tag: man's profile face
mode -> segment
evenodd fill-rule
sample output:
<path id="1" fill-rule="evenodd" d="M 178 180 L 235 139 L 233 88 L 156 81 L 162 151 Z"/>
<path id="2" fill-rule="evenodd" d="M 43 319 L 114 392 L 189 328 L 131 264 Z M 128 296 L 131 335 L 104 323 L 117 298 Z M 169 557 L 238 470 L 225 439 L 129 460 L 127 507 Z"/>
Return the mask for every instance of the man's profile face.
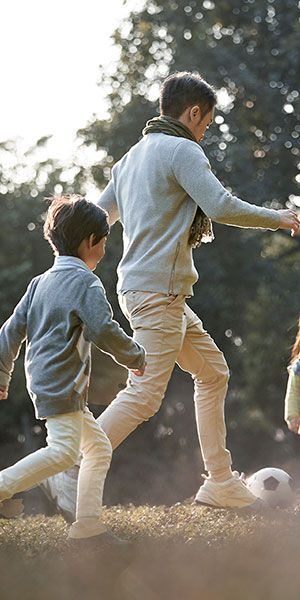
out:
<path id="1" fill-rule="evenodd" d="M 194 105 L 186 109 L 178 119 L 181 122 L 191 131 L 198 143 L 202 140 L 207 129 L 214 120 L 214 107 L 207 113 L 202 118 L 201 110 L 199 105 Z"/>
<path id="2" fill-rule="evenodd" d="M 194 130 L 193 132 L 198 142 L 202 140 L 204 136 L 206 131 L 214 120 L 214 108 L 210 111 L 201 119 L 201 114 L 199 117 L 199 121 L 198 123 L 194 123 Z"/>

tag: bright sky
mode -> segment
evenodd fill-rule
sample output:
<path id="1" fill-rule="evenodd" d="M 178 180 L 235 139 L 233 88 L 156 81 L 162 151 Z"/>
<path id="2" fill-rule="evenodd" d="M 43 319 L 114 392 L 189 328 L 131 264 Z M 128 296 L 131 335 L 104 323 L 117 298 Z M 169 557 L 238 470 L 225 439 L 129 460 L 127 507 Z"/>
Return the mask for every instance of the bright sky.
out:
<path id="1" fill-rule="evenodd" d="M 39 137 L 51 134 L 55 135 L 53 147 L 55 155 L 68 157 L 76 130 L 85 125 L 94 112 L 102 117 L 106 113 L 103 93 L 97 84 L 99 76 L 99 64 L 108 65 L 117 58 L 118 54 L 109 37 L 120 22 L 128 13 L 131 8 L 138 8 L 143 4 L 142 0 L 83 0 L 1 0 L 0 47 L 1 99 L 0 124 L 0 141 L 19 136 L 25 139 L 29 144 Z"/>

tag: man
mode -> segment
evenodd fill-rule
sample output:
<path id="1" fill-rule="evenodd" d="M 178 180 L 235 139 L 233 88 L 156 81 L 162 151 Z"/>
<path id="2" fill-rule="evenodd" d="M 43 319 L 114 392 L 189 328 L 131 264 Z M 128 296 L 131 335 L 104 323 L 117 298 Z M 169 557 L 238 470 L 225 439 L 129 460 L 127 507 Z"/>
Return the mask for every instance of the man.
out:
<path id="1" fill-rule="evenodd" d="M 224 401 L 228 382 L 228 368 L 223 355 L 205 330 L 199 318 L 186 304 L 186 298 L 192 295 L 192 288 L 197 279 L 197 273 L 193 262 L 192 249 L 204 241 L 213 240 L 211 221 L 242 227 L 270 229 L 290 229 L 293 236 L 299 229 L 297 215 L 289 210 L 273 210 L 249 204 L 230 194 L 213 174 L 206 156 L 199 144 L 214 118 L 216 95 L 211 86 L 195 73 L 174 73 L 164 81 L 160 97 L 160 116 L 148 122 L 142 139 L 113 167 L 111 180 L 99 199 L 99 204 L 108 211 L 110 224 L 120 220 L 123 226 L 123 255 L 118 268 L 118 289 L 120 305 L 134 332 L 134 339 L 147 350 L 147 366 L 143 379 L 131 373 L 127 385 L 97 420 L 108 436 L 114 449 L 141 423 L 147 420 L 159 410 L 170 376 L 176 363 L 193 377 L 196 419 L 201 451 L 208 476 L 196 495 L 196 502 L 215 507 L 241 507 L 255 505 L 256 499 L 231 468 L 231 456 L 225 445 Z M 65 484 L 73 478 L 65 474 L 65 483 L 47 481 L 52 497 L 56 495 L 58 504 L 62 506 L 57 490 L 66 491 Z M 71 508 L 70 497 L 64 507 Z"/>

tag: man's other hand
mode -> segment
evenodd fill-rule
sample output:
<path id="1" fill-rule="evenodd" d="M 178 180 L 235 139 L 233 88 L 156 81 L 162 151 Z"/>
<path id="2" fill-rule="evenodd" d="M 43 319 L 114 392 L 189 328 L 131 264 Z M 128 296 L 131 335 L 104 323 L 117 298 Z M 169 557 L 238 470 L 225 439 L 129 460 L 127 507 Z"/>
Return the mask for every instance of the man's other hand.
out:
<path id="1" fill-rule="evenodd" d="M 131 369 L 130 371 L 137 376 L 143 376 L 145 371 L 146 365 L 147 363 L 145 362 L 143 366 L 139 369 L 135 370 L 136 369 Z"/>
<path id="2" fill-rule="evenodd" d="M 287 209 L 283 209 L 278 211 L 280 215 L 280 221 L 279 228 L 282 229 L 290 229 L 291 231 L 291 236 L 293 237 L 297 234 L 300 225 L 299 218 L 296 212 Z"/>

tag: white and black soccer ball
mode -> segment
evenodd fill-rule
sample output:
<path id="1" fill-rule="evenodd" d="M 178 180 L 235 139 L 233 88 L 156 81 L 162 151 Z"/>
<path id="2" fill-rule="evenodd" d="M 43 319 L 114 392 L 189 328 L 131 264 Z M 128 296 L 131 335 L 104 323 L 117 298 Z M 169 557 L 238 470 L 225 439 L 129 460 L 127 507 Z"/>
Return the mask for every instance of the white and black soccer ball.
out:
<path id="1" fill-rule="evenodd" d="M 273 508 L 286 508 L 293 505 L 296 499 L 293 480 L 288 473 L 281 469 L 275 468 L 264 468 L 252 474 L 248 479 L 246 483 L 249 490 L 258 498 L 265 502 L 269 506 Z"/>

